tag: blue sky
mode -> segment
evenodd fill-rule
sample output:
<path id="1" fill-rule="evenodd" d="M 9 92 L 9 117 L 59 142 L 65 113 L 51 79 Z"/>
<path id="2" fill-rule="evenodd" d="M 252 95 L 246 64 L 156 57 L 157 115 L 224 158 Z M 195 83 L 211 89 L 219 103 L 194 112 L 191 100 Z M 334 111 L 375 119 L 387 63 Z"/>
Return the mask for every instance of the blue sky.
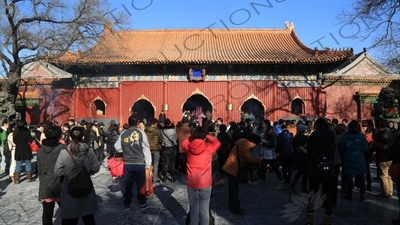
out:
<path id="1" fill-rule="evenodd" d="M 119 12 L 125 13 L 128 20 L 127 29 L 175 29 L 196 28 L 203 29 L 207 27 L 218 28 L 224 28 L 224 25 L 231 29 L 236 28 L 285 28 L 285 21 L 293 22 L 296 33 L 301 41 L 308 47 L 321 49 L 328 47 L 332 49 L 343 48 L 353 48 L 355 53 L 361 52 L 363 48 L 371 45 L 369 41 L 364 42 L 356 41 L 350 37 L 359 32 L 357 26 L 339 23 L 338 16 L 342 9 L 349 9 L 351 5 L 352 0 L 268 0 L 182 0 L 112 0 L 110 10 L 114 10 L 114 13 Z M 371 49 L 369 53 L 376 57 L 375 52 Z M 362 24 L 360 26 L 362 30 Z"/>

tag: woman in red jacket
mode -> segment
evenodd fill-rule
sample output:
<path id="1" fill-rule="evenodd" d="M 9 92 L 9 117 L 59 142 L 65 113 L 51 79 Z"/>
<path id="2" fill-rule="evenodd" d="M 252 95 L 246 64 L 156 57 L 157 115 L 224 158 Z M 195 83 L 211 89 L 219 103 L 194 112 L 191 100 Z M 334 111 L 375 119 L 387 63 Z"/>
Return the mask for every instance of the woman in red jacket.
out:
<path id="1" fill-rule="evenodd" d="M 198 126 L 193 132 L 193 134 L 182 142 L 182 147 L 187 157 L 187 186 L 190 208 L 190 220 L 191 224 L 209 224 L 209 206 L 212 184 L 212 174 L 211 169 L 212 155 L 217 151 L 220 146 L 218 139 L 209 135 L 206 130 Z"/>

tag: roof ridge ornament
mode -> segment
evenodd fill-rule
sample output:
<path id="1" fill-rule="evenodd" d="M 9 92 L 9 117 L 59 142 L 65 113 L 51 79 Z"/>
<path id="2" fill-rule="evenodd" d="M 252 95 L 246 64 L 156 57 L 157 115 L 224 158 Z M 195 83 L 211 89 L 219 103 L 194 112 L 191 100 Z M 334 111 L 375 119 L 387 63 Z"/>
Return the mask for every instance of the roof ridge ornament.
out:
<path id="1" fill-rule="evenodd" d="M 294 30 L 294 26 L 293 22 L 286 21 L 285 24 L 286 28 L 291 31 Z"/>
<path id="2" fill-rule="evenodd" d="M 104 30 L 107 30 L 111 32 L 113 31 L 113 24 L 114 23 L 110 22 L 106 24 L 104 24 Z"/>
<path id="3" fill-rule="evenodd" d="M 317 47 L 315 47 L 314 50 L 314 56 L 319 56 L 319 51 Z"/>
<path id="4" fill-rule="evenodd" d="M 365 46 L 363 49 L 363 52 L 364 56 L 367 56 L 367 50 Z"/>

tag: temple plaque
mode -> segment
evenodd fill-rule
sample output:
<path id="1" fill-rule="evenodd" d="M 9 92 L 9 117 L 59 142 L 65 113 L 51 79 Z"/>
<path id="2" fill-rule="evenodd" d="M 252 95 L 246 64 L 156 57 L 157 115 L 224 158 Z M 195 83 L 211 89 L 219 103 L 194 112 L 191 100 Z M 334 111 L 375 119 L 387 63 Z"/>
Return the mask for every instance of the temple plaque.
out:
<path id="1" fill-rule="evenodd" d="M 206 72 L 205 68 L 197 67 L 190 67 L 189 69 L 188 80 L 191 81 L 205 81 L 206 73 Z"/>

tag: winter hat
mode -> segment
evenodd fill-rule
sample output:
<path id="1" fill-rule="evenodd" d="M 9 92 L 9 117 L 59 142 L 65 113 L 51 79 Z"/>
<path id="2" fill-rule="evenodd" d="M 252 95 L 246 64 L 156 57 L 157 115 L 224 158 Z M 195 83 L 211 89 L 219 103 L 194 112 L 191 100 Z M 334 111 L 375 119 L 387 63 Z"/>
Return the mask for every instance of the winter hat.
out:
<path id="1" fill-rule="evenodd" d="M 298 124 L 297 127 L 297 131 L 300 133 L 306 131 L 307 127 L 305 124 Z"/>

